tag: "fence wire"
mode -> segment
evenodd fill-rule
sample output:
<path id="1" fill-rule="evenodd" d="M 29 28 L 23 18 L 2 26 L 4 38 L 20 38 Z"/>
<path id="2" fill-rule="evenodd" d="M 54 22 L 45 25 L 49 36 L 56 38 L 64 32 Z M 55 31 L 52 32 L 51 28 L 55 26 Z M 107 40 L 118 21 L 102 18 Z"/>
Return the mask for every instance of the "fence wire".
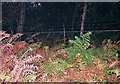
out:
<path id="1" fill-rule="evenodd" d="M 79 33 L 80 35 L 80 31 L 51 31 L 47 32 L 30 32 L 24 33 L 24 40 L 28 41 L 26 39 L 26 38 L 31 37 L 33 35 L 34 35 L 34 39 L 33 37 L 32 40 L 36 41 L 34 42 L 39 41 L 43 42 L 44 45 L 47 45 L 52 47 L 53 46 L 59 44 L 61 44 L 65 43 L 65 42 L 67 38 L 67 41 L 71 39 L 74 39 L 75 36 L 80 36 Z M 101 43 L 104 39 L 110 39 L 114 41 L 120 40 L 120 30 L 94 30 L 90 31 L 90 32 L 94 33 L 91 35 L 91 39 L 96 45 L 100 45 Z M 88 32 L 88 31 L 84 31 L 84 33 Z M 36 33 L 36 37 L 35 35 Z"/>

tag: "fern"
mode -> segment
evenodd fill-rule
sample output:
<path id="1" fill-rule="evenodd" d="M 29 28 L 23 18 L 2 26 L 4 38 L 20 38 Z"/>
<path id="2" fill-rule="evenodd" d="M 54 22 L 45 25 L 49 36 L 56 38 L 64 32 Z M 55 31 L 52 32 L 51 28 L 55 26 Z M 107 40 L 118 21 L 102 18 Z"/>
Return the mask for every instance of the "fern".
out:
<path id="1" fill-rule="evenodd" d="M 9 37 L 10 35 L 11 34 L 7 34 L 6 31 L 4 31 L 0 30 L 0 42 L 5 38 Z"/>
<path id="2" fill-rule="evenodd" d="M 80 38 L 76 36 L 75 35 L 75 40 L 69 40 L 70 44 L 70 46 L 66 49 L 69 51 L 69 55 L 66 60 L 67 62 L 71 62 L 75 59 L 78 54 L 80 55 L 78 56 L 82 56 L 83 60 L 85 60 L 88 64 L 89 65 L 93 65 L 93 61 L 92 57 L 91 57 L 93 53 L 90 53 L 94 50 L 90 49 L 92 50 L 89 49 L 88 51 L 88 49 L 90 45 L 90 36 L 92 33 L 93 32 L 89 32 L 85 34 L 81 37 L 83 38 Z"/>
<path id="3" fill-rule="evenodd" d="M 51 76 L 51 75 L 55 77 L 57 77 L 62 74 L 65 74 L 65 69 L 72 67 L 72 66 L 73 65 L 69 64 L 63 60 L 52 60 L 52 64 L 51 62 L 49 62 L 44 65 L 45 69 L 45 72 L 49 75 L 47 76 Z"/>
<path id="4" fill-rule="evenodd" d="M 33 39 L 37 37 L 35 36 L 37 36 L 41 33 L 36 33 L 32 35 L 31 34 L 28 38 L 27 37 L 25 41 L 29 41 L 27 42 L 33 41 L 34 43 L 34 40 Z"/>
<path id="5" fill-rule="evenodd" d="M 23 81 L 28 82 L 34 82 L 37 77 L 35 73 L 33 73 L 31 74 L 24 78 L 26 79 Z"/>
<path id="6" fill-rule="evenodd" d="M 116 60 L 118 58 L 116 57 L 117 51 L 119 51 L 120 46 L 119 48 L 118 44 L 114 43 L 109 39 L 107 41 L 107 44 L 98 48 L 96 51 L 96 55 L 103 60 L 107 60 L 105 59 L 112 58 L 110 59 Z"/>
<path id="7" fill-rule="evenodd" d="M 22 60 L 21 57 L 19 60 L 17 59 L 16 58 L 15 65 L 14 69 L 10 72 L 11 80 L 13 82 L 24 80 L 24 78 L 25 78 L 30 75 L 35 73 L 35 72 L 37 68 L 37 66 L 35 66 L 34 67 L 33 62 L 41 58 L 41 56 L 40 55 L 37 55 L 33 56 L 29 56 Z"/>
<path id="8" fill-rule="evenodd" d="M 8 42 L 11 43 L 13 41 L 14 41 L 23 35 L 24 34 L 18 33 L 17 33 L 11 37 Z"/>
<path id="9" fill-rule="evenodd" d="M 3 73 L 5 73 L 9 72 L 7 73 L 11 75 L 10 76 L 9 80 L 7 76 L 4 76 L 3 81 L 4 79 L 6 83 L 7 81 L 14 82 L 18 82 L 16 81 L 20 82 L 24 81 L 25 78 L 25 81 L 35 81 L 36 73 L 36 69 L 37 71 L 38 67 L 34 65 L 34 62 L 36 62 L 42 58 L 43 57 L 39 54 L 29 55 L 29 53 L 28 55 L 29 51 L 33 50 L 31 48 L 27 48 L 23 54 L 19 54 L 22 55 L 18 58 L 17 59 L 17 54 L 15 54 L 14 49 L 15 49 L 14 46 L 16 46 L 12 44 L 14 44 L 13 40 L 14 41 L 20 37 L 21 36 L 23 35 L 19 33 L 18 33 L 9 38 L 7 42 L 6 43 L 2 43 L 5 37 L 6 39 L 7 37 L 11 36 L 4 31 L 0 31 L 0 43 L 3 45 L 0 45 L 0 49 L 2 53 L 2 69 Z M 34 43 L 33 48 L 34 46 L 36 47 L 37 45 L 37 48 L 41 47 L 41 46 L 40 42 L 39 45 L 35 44 Z M 19 44 L 18 42 L 17 46 Z M 20 45 L 19 45 L 20 47 L 22 46 Z M 33 46 L 28 46 L 31 47 Z M 22 43 L 21 41 L 20 43 Z M 3 75 L 5 74 L 1 74 Z M 33 79 L 35 80 L 32 80 Z"/>
<path id="10" fill-rule="evenodd" d="M 92 51 L 94 50 L 91 49 L 89 49 L 85 51 L 83 55 L 83 59 L 86 61 L 89 66 L 90 66 L 94 65 L 92 55 L 93 55 Z"/>

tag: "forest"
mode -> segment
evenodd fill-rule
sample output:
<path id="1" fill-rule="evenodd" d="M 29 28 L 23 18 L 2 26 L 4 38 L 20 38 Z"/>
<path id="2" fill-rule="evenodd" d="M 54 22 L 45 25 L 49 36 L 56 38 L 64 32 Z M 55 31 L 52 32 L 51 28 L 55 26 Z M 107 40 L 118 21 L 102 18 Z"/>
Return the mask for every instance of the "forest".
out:
<path id="1" fill-rule="evenodd" d="M 92 82 L 107 83 L 120 83 L 120 10 L 120 3 L 118 2 L 58 2 L 60 3 L 55 2 L 2 2 L 2 19 L 0 20 L 0 24 L 2 24 L 2 28 L 0 31 L 0 83 L 15 82 L 66 82 L 70 83 L 73 82 L 88 83 Z"/>

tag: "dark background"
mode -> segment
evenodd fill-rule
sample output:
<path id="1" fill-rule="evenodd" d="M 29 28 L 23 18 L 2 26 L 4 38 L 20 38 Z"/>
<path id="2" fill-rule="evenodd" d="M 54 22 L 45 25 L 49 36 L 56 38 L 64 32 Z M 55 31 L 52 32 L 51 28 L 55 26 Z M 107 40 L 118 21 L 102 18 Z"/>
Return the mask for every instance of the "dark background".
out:
<path id="1" fill-rule="evenodd" d="M 75 35 L 79 36 L 79 32 L 80 32 L 82 16 L 83 12 L 83 8 L 85 3 L 81 2 L 75 3 L 77 2 L 63 2 L 59 3 L 51 2 L 44 2 L 38 3 L 40 2 L 33 3 L 27 2 L 29 3 L 25 3 L 25 13 L 23 29 L 21 33 L 25 34 L 24 35 L 23 40 L 25 40 L 28 36 L 36 33 L 40 33 L 38 37 L 39 39 L 42 38 L 42 40 L 45 40 L 45 42 L 48 46 L 49 43 L 50 45 L 56 43 L 63 42 L 64 36 L 63 35 L 64 27 L 65 29 L 66 37 L 67 37 L 72 40 Z M 84 25 L 84 32 L 91 31 L 93 31 L 92 40 L 93 38 L 94 42 L 99 44 L 104 39 L 109 39 L 109 38 L 113 40 L 119 40 L 120 34 L 120 3 L 111 2 L 107 3 L 100 2 L 94 3 L 87 2 L 87 10 Z M 14 34 L 18 32 L 17 30 L 20 16 L 21 4 L 22 3 L 8 2 L 10 3 L 5 2 L 3 3 L 2 4 L 2 19 L 4 20 L 3 23 L 2 28 L 9 33 Z M 51 42 L 53 43 L 50 44 L 50 41 Z"/>

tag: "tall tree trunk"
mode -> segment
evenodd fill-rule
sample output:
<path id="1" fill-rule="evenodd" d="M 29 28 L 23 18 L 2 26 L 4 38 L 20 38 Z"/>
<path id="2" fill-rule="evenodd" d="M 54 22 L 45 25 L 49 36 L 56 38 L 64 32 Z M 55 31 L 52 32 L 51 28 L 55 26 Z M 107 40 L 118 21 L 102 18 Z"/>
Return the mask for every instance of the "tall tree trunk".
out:
<path id="1" fill-rule="evenodd" d="M 64 43 L 65 45 L 66 37 L 66 32 L 65 25 L 64 25 L 66 21 L 66 17 L 65 15 L 63 23 L 63 27 L 64 37 Z"/>
<path id="2" fill-rule="evenodd" d="M 23 28 L 25 21 L 25 17 L 26 7 L 26 3 L 24 2 L 19 3 L 21 4 L 20 8 L 21 6 L 20 11 L 20 15 L 18 23 L 17 30 L 18 33 L 22 33 L 23 32 Z"/>
<path id="3" fill-rule="evenodd" d="M 86 17 L 87 6 L 86 2 L 85 2 L 83 10 L 82 18 L 81 25 L 80 33 L 80 37 L 82 37 L 84 29 L 85 15 Z"/>
<path id="4" fill-rule="evenodd" d="M 74 38 L 74 31 L 75 19 L 77 13 L 78 3 L 76 3 L 74 13 L 72 23 L 72 38 Z"/>

